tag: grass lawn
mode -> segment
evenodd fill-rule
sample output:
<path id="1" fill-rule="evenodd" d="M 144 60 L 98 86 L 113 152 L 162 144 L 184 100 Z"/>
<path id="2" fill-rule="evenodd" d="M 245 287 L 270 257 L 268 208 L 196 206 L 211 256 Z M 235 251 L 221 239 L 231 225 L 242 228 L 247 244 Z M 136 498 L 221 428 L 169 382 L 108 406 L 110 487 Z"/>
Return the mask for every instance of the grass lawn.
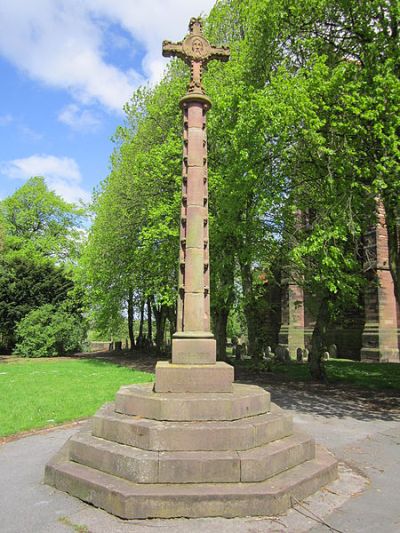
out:
<path id="1" fill-rule="evenodd" d="M 68 421 L 91 416 L 103 403 L 113 400 L 116 392 L 121 385 L 136 383 L 148 382 L 154 379 L 153 375 L 95 359 L 23 359 L 13 362 L 0 364 L 0 437 L 8 436 L 23 431 L 52 426 Z"/>
<path id="2" fill-rule="evenodd" d="M 394 363 L 381 363 L 379 364 L 358 362 L 344 359 L 331 359 L 325 363 L 326 365 L 328 380 L 331 383 L 340 382 L 338 383 L 349 384 L 366 389 L 382 390 L 389 389 L 400 390 L 400 364 Z M 288 365 L 274 365 L 273 372 L 277 375 L 284 375 L 287 379 L 295 381 L 310 381 L 310 376 L 307 364 L 299 364 L 293 362 Z"/>

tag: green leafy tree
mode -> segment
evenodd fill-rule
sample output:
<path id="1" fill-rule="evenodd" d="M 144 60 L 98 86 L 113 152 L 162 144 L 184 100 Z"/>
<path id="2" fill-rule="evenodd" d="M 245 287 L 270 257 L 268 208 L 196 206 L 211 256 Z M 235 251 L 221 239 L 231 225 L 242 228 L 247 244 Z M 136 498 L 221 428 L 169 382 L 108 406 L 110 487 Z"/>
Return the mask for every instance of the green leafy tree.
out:
<path id="1" fill-rule="evenodd" d="M 133 342 L 133 306 L 141 308 L 144 301 L 149 301 L 158 326 L 156 340 L 159 349 L 163 338 L 163 326 L 167 317 L 174 323 L 178 251 L 179 189 L 181 166 L 181 124 L 177 104 L 183 80 L 177 75 L 170 75 L 154 89 L 139 89 L 126 107 L 126 123 L 118 128 L 115 136 L 116 148 L 111 159 L 113 169 L 96 196 L 93 209 L 96 216 L 90 230 L 88 242 L 82 261 L 82 276 L 89 290 L 93 319 L 97 328 L 112 334 L 123 316 L 128 317 L 131 346 Z"/>
<path id="2" fill-rule="evenodd" d="M 38 357 L 57 356 L 71 354 L 81 350 L 86 334 L 85 324 L 79 316 L 68 313 L 61 307 L 56 307 L 50 304 L 46 304 L 31 311 L 20 321 L 16 329 L 17 343 L 13 353 L 20 356 L 27 357 Z"/>
<path id="3" fill-rule="evenodd" d="M 215 32 L 233 37 L 233 58 L 222 81 L 217 67 L 210 67 L 210 90 L 222 113 L 213 113 L 222 156 L 221 173 L 230 184 L 225 189 L 226 204 L 231 197 L 238 207 L 235 217 L 224 216 L 226 225 L 231 219 L 239 234 L 236 241 L 243 285 L 243 306 L 254 312 L 254 273 L 259 264 L 271 265 L 258 237 L 269 233 L 272 241 L 286 243 L 295 234 L 296 212 L 300 210 L 308 216 L 308 232 L 297 232 L 295 242 L 283 247 L 283 264 L 288 264 L 292 275 L 320 295 L 322 301 L 313 338 L 313 357 L 318 357 L 329 322 L 343 306 L 355 305 L 362 286 L 362 276 L 358 254 L 359 239 L 374 217 L 373 199 L 377 194 L 384 199 L 388 220 L 392 272 L 395 284 L 398 254 L 398 106 L 400 96 L 398 77 L 398 3 L 390 1 L 287 1 L 227 1 L 217 4 L 212 14 Z M 272 246 L 270 260 L 279 262 L 278 248 Z M 259 223 L 270 216 L 274 223 L 269 227 Z M 247 324 L 250 333 L 251 317 L 248 311 Z M 236 33 L 228 28 L 232 24 L 236 26 Z M 214 86 L 211 76 L 218 78 Z"/>
<path id="4" fill-rule="evenodd" d="M 22 257 L 6 256 L 0 259 L 0 334 L 3 346 L 8 351 L 12 350 L 15 343 L 15 330 L 18 323 L 32 310 L 45 304 L 59 305 L 67 299 L 69 291 L 73 288 L 73 281 L 66 276 L 62 267 L 56 266 L 50 261 L 37 261 Z"/>
<path id="5" fill-rule="evenodd" d="M 83 220 L 84 210 L 66 202 L 47 187 L 43 177 L 32 177 L 13 194 L 0 202 L 0 217 L 4 225 L 6 252 L 31 257 L 35 256 L 37 260 L 47 258 L 63 262 L 76 260 L 82 237 L 80 226 Z"/>

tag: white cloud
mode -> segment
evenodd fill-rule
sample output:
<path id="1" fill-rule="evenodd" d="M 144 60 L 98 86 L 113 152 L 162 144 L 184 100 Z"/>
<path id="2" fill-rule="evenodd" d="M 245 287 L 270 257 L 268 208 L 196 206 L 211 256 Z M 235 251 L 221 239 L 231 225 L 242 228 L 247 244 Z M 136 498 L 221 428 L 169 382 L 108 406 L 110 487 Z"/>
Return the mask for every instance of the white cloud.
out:
<path id="1" fill-rule="evenodd" d="M 144 45 L 146 51 L 143 62 L 146 79 L 152 82 L 158 81 L 162 76 L 167 60 L 162 58 L 162 41 L 166 39 L 176 41 L 181 40 L 188 31 L 188 24 L 191 17 L 198 16 L 203 13 L 208 13 L 215 3 L 215 0 L 134 0 L 121 0 L 117 1 L 109 0 L 87 0 L 87 4 L 92 11 L 115 21 Z"/>
<path id="2" fill-rule="evenodd" d="M 100 119 L 92 112 L 87 109 L 81 109 L 78 105 L 74 104 L 70 104 L 63 109 L 62 109 L 58 116 L 58 120 L 63 123 L 69 126 L 73 129 L 81 131 L 93 131 L 97 130 L 101 123 Z"/>
<path id="3" fill-rule="evenodd" d="M 12 123 L 14 120 L 13 116 L 10 114 L 3 114 L 5 115 L 0 115 L 0 126 L 6 126 Z"/>
<path id="4" fill-rule="evenodd" d="M 209 11 L 215 0 L 85 0 L 14 0 L 10 2 L 3 1 L 0 5 L 0 18 L 2 25 L 0 36 L 0 54 L 33 78 L 52 86 L 69 90 L 79 102 L 86 103 L 96 101 L 112 111 L 120 111 L 136 86 L 146 81 L 157 81 L 161 76 L 166 62 L 161 58 L 161 44 L 163 39 L 178 40 L 185 34 L 190 17 L 198 15 L 200 11 Z M 110 23 L 117 24 L 132 36 L 132 44 L 137 41 L 145 50 L 143 65 L 145 77 L 133 69 L 123 71 L 105 60 L 105 54 L 107 47 L 105 25 Z"/>
<path id="5" fill-rule="evenodd" d="M 33 176 L 41 176 L 45 177 L 48 187 L 53 190 L 67 201 L 72 202 L 78 202 L 80 199 L 86 202 L 90 200 L 90 194 L 80 186 L 82 178 L 78 165 L 74 159 L 66 157 L 58 157 L 50 155 L 41 154 L 37 154 L 24 158 L 11 160 L 0 165 L 0 173 L 12 179 L 25 180 Z"/>

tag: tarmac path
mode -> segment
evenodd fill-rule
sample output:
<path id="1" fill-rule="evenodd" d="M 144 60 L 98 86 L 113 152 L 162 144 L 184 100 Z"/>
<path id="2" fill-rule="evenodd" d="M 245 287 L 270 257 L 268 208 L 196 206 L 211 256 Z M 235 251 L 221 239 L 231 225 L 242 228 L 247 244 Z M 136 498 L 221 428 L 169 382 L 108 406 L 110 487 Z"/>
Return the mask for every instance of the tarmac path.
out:
<path id="1" fill-rule="evenodd" d="M 206 519 L 146 520 L 121 520 L 43 484 L 44 465 L 78 428 L 80 424 L 47 430 L 0 444 L 0 533 L 135 533 L 159 530 L 168 533 L 258 533 L 279 532 L 300 533 L 308 531 L 314 533 L 334 531 L 345 533 L 397 533 L 400 529 L 400 403 L 395 395 L 387 398 L 384 394 L 358 393 L 354 391 L 288 384 L 270 384 L 265 387 L 270 391 L 274 402 L 293 413 L 298 428 L 312 435 L 320 443 L 334 452 L 341 462 L 339 479 L 314 496 L 297 505 L 284 516 L 275 518 Z"/>

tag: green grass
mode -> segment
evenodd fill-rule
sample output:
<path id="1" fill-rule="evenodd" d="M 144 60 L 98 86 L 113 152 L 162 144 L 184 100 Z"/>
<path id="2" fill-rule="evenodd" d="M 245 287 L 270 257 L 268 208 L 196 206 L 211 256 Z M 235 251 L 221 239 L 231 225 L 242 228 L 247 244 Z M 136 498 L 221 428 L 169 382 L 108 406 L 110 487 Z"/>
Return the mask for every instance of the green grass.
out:
<path id="1" fill-rule="evenodd" d="M 103 403 L 113 400 L 116 392 L 121 385 L 153 381 L 153 375 L 95 359 L 64 359 L 60 360 L 54 359 L 23 359 L 19 361 L 0 364 L 0 437 L 12 435 L 23 431 L 56 425 L 61 423 L 91 416 Z"/>
<path id="2" fill-rule="evenodd" d="M 357 362 L 344 359 L 331 359 L 325 363 L 327 371 L 328 381 L 331 383 L 341 383 L 354 385 L 365 389 L 382 390 L 392 389 L 396 390 L 400 390 L 400 364 L 392 363 L 382 363 L 378 364 Z M 294 362 L 288 365 L 275 365 L 273 369 L 275 375 L 283 375 L 287 378 L 294 381 L 310 381 L 310 376 L 307 363 L 300 365 Z"/>

